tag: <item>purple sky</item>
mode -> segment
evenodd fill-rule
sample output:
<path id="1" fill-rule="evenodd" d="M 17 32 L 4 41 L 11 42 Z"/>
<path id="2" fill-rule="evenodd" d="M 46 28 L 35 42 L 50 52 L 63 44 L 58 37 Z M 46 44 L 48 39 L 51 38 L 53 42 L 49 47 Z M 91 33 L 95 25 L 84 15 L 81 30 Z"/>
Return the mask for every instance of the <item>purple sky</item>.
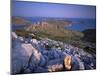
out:
<path id="1" fill-rule="evenodd" d="M 65 4 L 48 3 L 44 3 L 32 2 L 27 2 L 13 1 L 12 4 L 12 9 L 11 13 L 12 11 L 12 16 L 17 16 L 32 17 L 36 16 L 45 17 L 55 17 L 70 18 L 95 18 L 96 16 L 96 7 L 94 6 L 89 6 L 79 5 Z"/>

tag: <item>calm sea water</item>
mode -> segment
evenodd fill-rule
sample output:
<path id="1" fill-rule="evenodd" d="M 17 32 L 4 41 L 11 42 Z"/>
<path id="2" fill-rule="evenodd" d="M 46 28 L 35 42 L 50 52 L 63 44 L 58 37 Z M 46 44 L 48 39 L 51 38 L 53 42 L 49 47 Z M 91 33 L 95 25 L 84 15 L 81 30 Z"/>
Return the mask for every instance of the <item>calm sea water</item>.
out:
<path id="1" fill-rule="evenodd" d="M 38 17 L 40 18 L 33 17 L 35 18 L 31 17 L 26 17 L 28 18 L 24 17 L 24 19 L 25 19 L 33 23 L 34 23 L 48 19 L 53 19 L 51 20 L 56 19 L 62 19 L 68 21 L 72 21 L 72 25 L 70 26 L 66 26 L 65 29 L 73 30 L 78 31 L 82 31 L 88 29 L 96 29 L 96 19 L 88 19 L 74 18 L 44 18 Z M 22 29 L 26 26 L 24 25 L 12 25 L 12 30 L 21 29 Z"/>
<path id="2" fill-rule="evenodd" d="M 79 31 L 83 31 L 87 29 L 96 29 L 96 19 L 69 19 L 73 22 L 71 26 L 65 28 L 68 29 Z"/>

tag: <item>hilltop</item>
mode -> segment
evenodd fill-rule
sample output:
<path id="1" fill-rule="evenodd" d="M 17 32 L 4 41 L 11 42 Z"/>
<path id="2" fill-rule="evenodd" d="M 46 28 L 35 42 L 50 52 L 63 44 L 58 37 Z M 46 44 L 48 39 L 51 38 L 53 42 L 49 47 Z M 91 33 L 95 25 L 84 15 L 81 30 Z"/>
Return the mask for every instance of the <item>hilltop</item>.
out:
<path id="1" fill-rule="evenodd" d="M 69 39 L 72 40 L 77 40 L 81 38 L 82 36 L 83 38 L 83 34 L 81 32 L 69 30 L 64 29 L 64 26 L 70 26 L 71 22 L 67 21 L 69 22 L 61 20 L 46 20 L 48 21 L 44 21 L 34 25 L 31 25 L 25 28 L 25 30 L 30 31 L 35 33 L 39 36 L 42 37 L 46 37 L 56 40 L 64 41 L 68 41 Z"/>
<path id="2" fill-rule="evenodd" d="M 22 35 L 25 34 L 29 33 L 30 32 L 34 33 L 35 34 L 37 35 L 35 36 L 42 37 L 47 37 L 54 40 L 59 40 L 60 41 L 67 42 L 71 40 L 78 40 L 83 37 L 83 34 L 81 32 L 69 30 L 64 28 L 66 26 L 70 26 L 72 22 L 70 21 L 66 21 L 62 19 L 63 20 L 55 19 L 46 19 L 42 21 L 39 21 L 35 23 L 33 23 L 29 21 L 24 19 L 25 18 L 16 17 L 12 17 L 12 24 L 19 25 L 25 25 L 27 26 L 23 29 L 25 30 L 16 30 L 17 34 L 21 35 L 22 32 Z M 27 35 L 23 35 L 25 36 L 27 36 Z"/>
<path id="3" fill-rule="evenodd" d="M 23 19 L 25 18 L 19 17 L 13 17 L 15 16 L 11 17 L 12 18 L 11 21 L 12 25 L 26 25 L 31 22 L 28 22 L 30 21 Z"/>

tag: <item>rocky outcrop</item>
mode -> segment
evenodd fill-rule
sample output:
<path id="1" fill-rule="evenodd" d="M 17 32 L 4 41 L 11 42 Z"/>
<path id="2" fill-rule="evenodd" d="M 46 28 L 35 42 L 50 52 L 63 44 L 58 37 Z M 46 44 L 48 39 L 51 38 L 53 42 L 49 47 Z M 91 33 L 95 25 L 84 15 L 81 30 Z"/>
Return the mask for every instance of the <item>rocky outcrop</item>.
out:
<path id="1" fill-rule="evenodd" d="M 50 72 L 64 71 L 73 70 L 80 70 L 91 69 L 95 69 L 96 67 L 96 60 L 95 56 L 92 55 L 84 51 L 84 50 L 73 46 L 62 42 L 61 41 L 57 41 L 46 38 L 45 39 L 41 38 L 40 40 L 28 38 L 24 38 L 20 36 L 17 36 L 15 32 L 12 32 L 12 51 L 11 49 L 12 55 L 12 74 L 18 74 L 29 73 L 33 73 Z"/>
<path id="2" fill-rule="evenodd" d="M 72 68 L 71 63 L 72 61 L 71 56 L 66 56 L 64 59 L 64 65 L 66 70 L 71 70 L 71 66 Z"/>

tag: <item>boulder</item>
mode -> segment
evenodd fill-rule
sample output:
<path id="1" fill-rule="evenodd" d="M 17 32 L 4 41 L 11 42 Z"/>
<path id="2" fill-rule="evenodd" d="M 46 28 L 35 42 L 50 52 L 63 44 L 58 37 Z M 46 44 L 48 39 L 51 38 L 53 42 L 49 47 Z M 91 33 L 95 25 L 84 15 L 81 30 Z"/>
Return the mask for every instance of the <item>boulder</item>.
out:
<path id="1" fill-rule="evenodd" d="M 64 59 L 64 65 L 66 70 L 71 70 L 71 66 L 72 68 L 71 63 L 72 61 L 71 56 L 65 56 Z"/>
<path id="2" fill-rule="evenodd" d="M 38 41 L 35 39 L 31 39 L 31 42 L 35 44 L 38 44 Z"/>
<path id="3" fill-rule="evenodd" d="M 76 56 L 73 56 L 72 59 L 72 69 L 70 70 L 84 70 L 85 69 L 84 62 L 82 62 L 80 58 Z"/>
<path id="4" fill-rule="evenodd" d="M 14 46 L 13 44 L 12 51 L 12 59 L 11 57 L 12 61 L 11 59 L 12 63 L 12 72 L 14 73 L 18 73 L 22 70 L 20 69 L 24 69 L 24 65 L 25 67 L 29 59 L 29 56 L 32 54 L 30 52 L 25 50 L 22 46 L 22 43 L 16 40 L 15 42 L 14 40 L 13 42 Z M 16 43 L 15 45 L 14 42 Z M 27 53 L 28 52 L 30 53 Z"/>
<path id="5" fill-rule="evenodd" d="M 17 39 L 18 37 L 16 33 L 15 32 L 11 32 L 11 34 L 12 38 L 13 38 Z"/>
<path id="6" fill-rule="evenodd" d="M 42 62 L 41 61 L 42 65 L 44 61 L 45 61 L 42 56 L 40 52 L 36 49 L 29 43 L 25 44 L 27 43 L 22 43 L 20 40 L 15 37 L 13 37 L 14 42 L 13 40 L 12 42 L 13 46 L 12 49 L 12 70 L 13 74 L 20 73 L 24 73 L 24 72 L 27 67 L 30 67 L 30 64 L 32 68 L 33 67 L 39 64 L 40 62 L 41 60 Z M 22 70 L 23 68 L 23 72 Z M 29 69 L 28 70 L 29 72 Z"/>
<path id="7" fill-rule="evenodd" d="M 48 72 L 54 72 L 63 70 L 63 59 L 55 59 L 53 60 L 49 60 L 47 64 Z"/>

